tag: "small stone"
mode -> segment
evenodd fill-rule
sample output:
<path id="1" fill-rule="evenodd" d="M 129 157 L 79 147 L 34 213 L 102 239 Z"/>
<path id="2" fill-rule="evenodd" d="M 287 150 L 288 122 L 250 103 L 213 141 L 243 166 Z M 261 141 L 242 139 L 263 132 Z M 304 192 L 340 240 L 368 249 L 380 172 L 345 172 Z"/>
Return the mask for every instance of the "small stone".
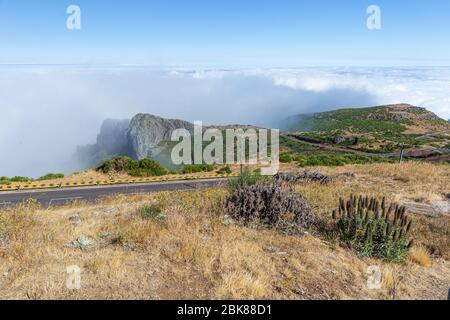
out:
<path id="1" fill-rule="evenodd" d="M 113 234 L 112 232 L 107 231 L 105 232 L 98 233 L 100 234 L 98 235 L 99 237 L 104 239 L 108 239 L 112 238 Z"/>
<path id="2" fill-rule="evenodd" d="M 275 246 L 273 246 L 269 245 L 264 248 L 265 250 L 271 253 L 282 255 L 286 254 L 288 253 L 282 250 L 282 249 Z"/>
<path id="3" fill-rule="evenodd" d="M 434 212 L 438 214 L 446 214 L 450 213 L 450 201 L 433 201 L 431 205 L 433 209 Z"/>
<path id="4" fill-rule="evenodd" d="M 157 220 L 162 221 L 166 220 L 167 216 L 165 213 L 159 213 L 156 217 Z"/>
<path id="5" fill-rule="evenodd" d="M 102 211 L 107 214 L 113 213 L 118 211 L 118 209 L 116 208 L 106 208 Z"/>
<path id="6" fill-rule="evenodd" d="M 292 289 L 292 292 L 295 294 L 299 295 L 303 295 L 305 293 L 301 288 L 297 287 L 296 287 Z"/>
<path id="7" fill-rule="evenodd" d="M 82 235 L 77 238 L 77 239 L 72 241 L 69 245 L 73 248 L 77 248 L 82 250 L 86 250 L 90 248 L 93 242 L 84 236 Z"/>
<path id="8" fill-rule="evenodd" d="M 123 244 L 124 249 L 128 251 L 133 251 L 135 250 L 135 246 L 134 244 L 130 242 L 127 242 Z"/>
<path id="9" fill-rule="evenodd" d="M 79 215 L 78 214 L 74 214 L 69 217 L 69 221 L 71 221 L 74 225 L 78 225 L 81 224 L 81 219 Z"/>

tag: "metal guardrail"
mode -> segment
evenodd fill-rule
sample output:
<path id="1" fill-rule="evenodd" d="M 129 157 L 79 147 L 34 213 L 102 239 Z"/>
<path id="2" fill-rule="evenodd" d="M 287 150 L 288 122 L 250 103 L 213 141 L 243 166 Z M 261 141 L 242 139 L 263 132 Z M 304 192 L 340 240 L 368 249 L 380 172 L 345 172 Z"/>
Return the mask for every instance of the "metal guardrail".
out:
<path id="1" fill-rule="evenodd" d="M 236 173 L 231 174 L 216 174 L 188 175 L 172 175 L 160 177 L 137 178 L 129 179 L 103 180 L 82 181 L 76 182 L 49 183 L 44 184 L 33 183 L 21 185 L 4 185 L 0 186 L 0 191 L 28 190 L 33 189 L 67 188 L 70 187 L 95 186 L 125 184 L 131 184 L 151 182 L 159 182 L 183 180 L 189 180 L 206 179 L 219 178 L 236 177 L 240 175 Z"/>

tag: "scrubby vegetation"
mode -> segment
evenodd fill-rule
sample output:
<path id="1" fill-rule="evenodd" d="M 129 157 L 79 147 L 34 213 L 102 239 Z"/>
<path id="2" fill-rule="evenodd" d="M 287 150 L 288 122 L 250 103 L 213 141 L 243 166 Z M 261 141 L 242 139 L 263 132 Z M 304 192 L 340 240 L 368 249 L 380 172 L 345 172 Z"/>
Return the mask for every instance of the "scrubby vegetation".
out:
<path id="1" fill-rule="evenodd" d="M 243 170 L 237 178 L 232 178 L 228 180 L 228 187 L 231 193 L 238 189 L 255 185 L 259 183 L 261 183 L 267 180 L 268 178 L 260 174 L 260 168 L 255 171 L 252 172 L 247 168 Z"/>
<path id="2" fill-rule="evenodd" d="M 306 199 L 297 193 L 290 187 L 284 186 L 277 180 L 268 181 L 258 180 L 257 175 L 247 175 L 245 179 L 236 185 L 230 196 L 226 198 L 225 207 L 227 212 L 230 216 L 246 225 L 254 224 L 276 229 L 284 232 L 293 233 L 301 233 L 311 226 L 314 221 L 314 217 L 311 206 Z"/>
<path id="3" fill-rule="evenodd" d="M 37 179 L 38 181 L 49 180 L 59 179 L 64 178 L 64 174 L 59 174 L 49 173 L 45 175 L 40 177 Z"/>
<path id="4" fill-rule="evenodd" d="M 450 217 L 445 214 L 431 217 L 410 211 L 414 219 L 408 234 L 414 236 L 414 244 L 401 264 L 374 257 L 362 257 L 337 238 L 337 221 L 331 219 L 331 210 L 337 207 L 339 198 L 348 199 L 351 193 L 369 194 L 381 200 L 383 196 L 387 197 L 386 203 L 401 203 L 423 197 L 422 204 L 446 197 L 441 192 L 447 190 L 450 172 L 448 166 L 413 162 L 401 164 L 375 164 L 320 168 L 320 173 L 334 177 L 329 183 L 298 183 L 293 186 L 297 195 L 302 195 L 313 208 L 316 218 L 327 221 L 327 225 L 336 235 L 334 239 L 322 236 L 313 225 L 307 234 L 301 235 L 282 232 L 274 227 L 246 224 L 237 218 L 224 219 L 228 212 L 224 209 L 224 200 L 232 194 L 226 188 L 119 195 L 103 198 L 94 203 L 77 202 L 56 207 L 36 209 L 32 205 L 10 208 L 0 207 L 0 296 L 11 299 L 238 299 L 392 299 L 394 290 L 396 299 L 446 299 L 450 277 Z M 82 290 L 66 290 L 66 267 L 77 264 L 82 271 Z M 382 274 L 381 289 L 373 290 L 367 287 L 368 266 L 377 265 Z M 81 236 L 91 240 L 91 246 L 87 251 L 66 245 Z M 81 223 L 76 225 L 69 219 L 75 214 L 81 218 Z M 160 214 L 157 207 L 164 208 Z"/>
<path id="5" fill-rule="evenodd" d="M 394 106 L 382 106 L 367 108 L 361 108 L 343 109 L 303 116 L 298 117 L 290 129 L 299 131 L 297 136 L 307 142 L 325 145 L 333 147 L 339 147 L 369 153 L 382 155 L 399 153 L 403 149 L 410 149 L 413 155 L 416 148 L 427 150 L 433 148 L 440 152 L 446 152 L 443 149 L 450 139 L 448 135 L 449 123 L 423 108 L 419 108 L 407 105 L 396 105 Z M 347 159 L 346 163 L 352 163 L 353 159 Z M 333 151 L 328 149 L 329 153 Z"/>
<path id="6" fill-rule="evenodd" d="M 140 177 L 145 176 L 159 176 L 167 174 L 169 172 L 157 162 L 151 159 L 134 160 L 128 157 L 118 157 L 106 161 L 101 165 L 96 170 L 105 173 L 125 172 L 132 176 Z"/>
<path id="7" fill-rule="evenodd" d="M 162 206 L 158 204 L 148 204 L 139 208 L 138 212 L 141 218 L 144 219 L 149 219 L 156 218 L 162 214 L 163 210 Z"/>
<path id="8" fill-rule="evenodd" d="M 214 165 L 206 164 L 193 164 L 189 165 L 185 165 L 182 170 L 182 173 L 191 173 L 206 172 L 210 172 L 214 170 Z"/>
<path id="9" fill-rule="evenodd" d="M 232 173 L 232 169 L 231 169 L 230 165 L 225 165 L 221 167 L 218 171 L 219 174 L 230 174 Z"/>
<path id="10" fill-rule="evenodd" d="M 342 166 L 348 164 L 364 164 L 371 163 L 390 162 L 394 161 L 390 159 L 385 159 L 356 154 L 349 154 L 343 154 L 339 156 L 335 155 L 326 155 L 326 154 L 314 156 L 300 156 L 295 159 L 298 161 L 299 166 L 303 167 L 312 166 Z"/>
<path id="11" fill-rule="evenodd" d="M 398 133 L 406 130 L 405 124 L 409 123 L 406 119 L 401 121 L 394 121 L 384 106 L 379 107 L 342 109 L 328 112 L 318 113 L 308 117 L 305 117 L 298 122 L 294 127 L 304 131 L 327 131 L 339 129 L 350 129 L 354 132 L 372 132 L 376 131 L 383 132 L 393 132 Z"/>
<path id="12" fill-rule="evenodd" d="M 314 166 L 341 166 L 347 164 L 365 164 L 370 163 L 393 162 L 399 160 L 396 158 L 382 158 L 375 156 L 370 156 L 335 150 L 325 150 L 317 146 L 311 145 L 285 137 L 280 137 L 280 145 L 283 151 L 280 154 L 280 162 L 284 163 L 295 162 L 301 167 Z"/>
<path id="13" fill-rule="evenodd" d="M 312 172 L 307 170 L 297 173 L 279 173 L 274 176 L 275 181 L 294 183 L 317 182 L 321 184 L 325 184 L 331 182 L 332 180 L 331 176 L 323 174 L 319 172 Z"/>
<path id="14" fill-rule="evenodd" d="M 282 163 L 289 163 L 293 161 L 293 158 L 291 154 L 287 152 L 281 152 L 279 156 L 279 161 Z"/>
<path id="15" fill-rule="evenodd" d="M 44 176 L 34 179 L 27 177 L 17 176 L 10 178 L 9 178 L 5 176 L 0 177 L 0 185 L 2 184 L 7 185 L 16 182 L 22 183 L 25 182 L 39 181 L 52 180 L 57 179 L 64 178 L 64 174 L 57 174 L 49 173 Z"/>
<path id="16" fill-rule="evenodd" d="M 391 204 L 388 208 L 384 197 L 381 202 L 375 198 L 351 196 L 346 202 L 340 197 L 338 210 L 333 211 L 332 216 L 336 222 L 335 226 L 335 230 L 340 241 L 344 244 L 351 248 L 360 256 L 374 257 L 396 262 L 403 261 L 412 245 L 412 239 L 408 239 L 412 222 L 405 214 L 406 208 L 397 204 Z"/>

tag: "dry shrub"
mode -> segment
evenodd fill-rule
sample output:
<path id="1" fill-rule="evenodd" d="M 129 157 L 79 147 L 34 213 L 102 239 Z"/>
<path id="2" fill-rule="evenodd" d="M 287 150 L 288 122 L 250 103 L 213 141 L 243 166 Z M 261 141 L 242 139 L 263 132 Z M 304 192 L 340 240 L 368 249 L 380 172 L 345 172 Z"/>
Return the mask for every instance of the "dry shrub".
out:
<path id="1" fill-rule="evenodd" d="M 415 246 L 410 250 L 409 255 L 409 259 L 413 262 L 421 266 L 425 267 L 429 267 L 431 262 L 430 261 L 430 256 L 427 249 L 423 246 Z"/>
<path id="2" fill-rule="evenodd" d="M 225 207 L 229 215 L 235 219 L 244 223 L 244 225 L 257 224 L 291 233 L 300 233 L 312 225 L 314 221 L 314 217 L 311 206 L 305 198 L 297 193 L 290 187 L 284 187 L 277 181 L 272 183 L 257 183 L 256 185 L 246 186 L 235 189 L 232 193 L 226 200 Z"/>
<path id="3" fill-rule="evenodd" d="M 450 259 L 450 216 L 445 216 L 429 217 L 417 215 L 415 217 L 416 222 L 413 226 L 412 233 L 417 241 L 416 243 L 426 247 L 430 255 L 437 257 L 442 257 L 448 260 Z"/>
<path id="4" fill-rule="evenodd" d="M 297 173 L 279 173 L 274 176 L 274 180 L 279 181 L 293 183 L 297 183 L 316 182 L 321 184 L 325 184 L 331 182 L 332 180 L 331 176 L 326 175 L 319 172 L 312 172 L 307 170 Z"/>

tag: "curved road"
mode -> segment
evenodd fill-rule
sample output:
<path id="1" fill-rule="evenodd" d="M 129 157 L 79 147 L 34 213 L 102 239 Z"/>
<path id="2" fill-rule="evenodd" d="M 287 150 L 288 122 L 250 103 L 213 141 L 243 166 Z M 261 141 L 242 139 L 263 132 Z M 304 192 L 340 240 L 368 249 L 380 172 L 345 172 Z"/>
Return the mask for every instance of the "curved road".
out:
<path id="1" fill-rule="evenodd" d="M 219 178 L 215 179 L 182 180 L 176 181 L 156 182 L 135 184 L 113 185 L 81 187 L 27 191 L 8 191 L 0 193 L 0 208 L 14 205 L 31 198 L 35 199 L 44 207 L 55 206 L 68 203 L 75 201 L 82 201 L 93 202 L 102 197 L 118 194 L 133 194 L 166 191 L 173 191 L 177 190 L 186 191 L 217 187 L 226 184 L 228 178 Z"/>

